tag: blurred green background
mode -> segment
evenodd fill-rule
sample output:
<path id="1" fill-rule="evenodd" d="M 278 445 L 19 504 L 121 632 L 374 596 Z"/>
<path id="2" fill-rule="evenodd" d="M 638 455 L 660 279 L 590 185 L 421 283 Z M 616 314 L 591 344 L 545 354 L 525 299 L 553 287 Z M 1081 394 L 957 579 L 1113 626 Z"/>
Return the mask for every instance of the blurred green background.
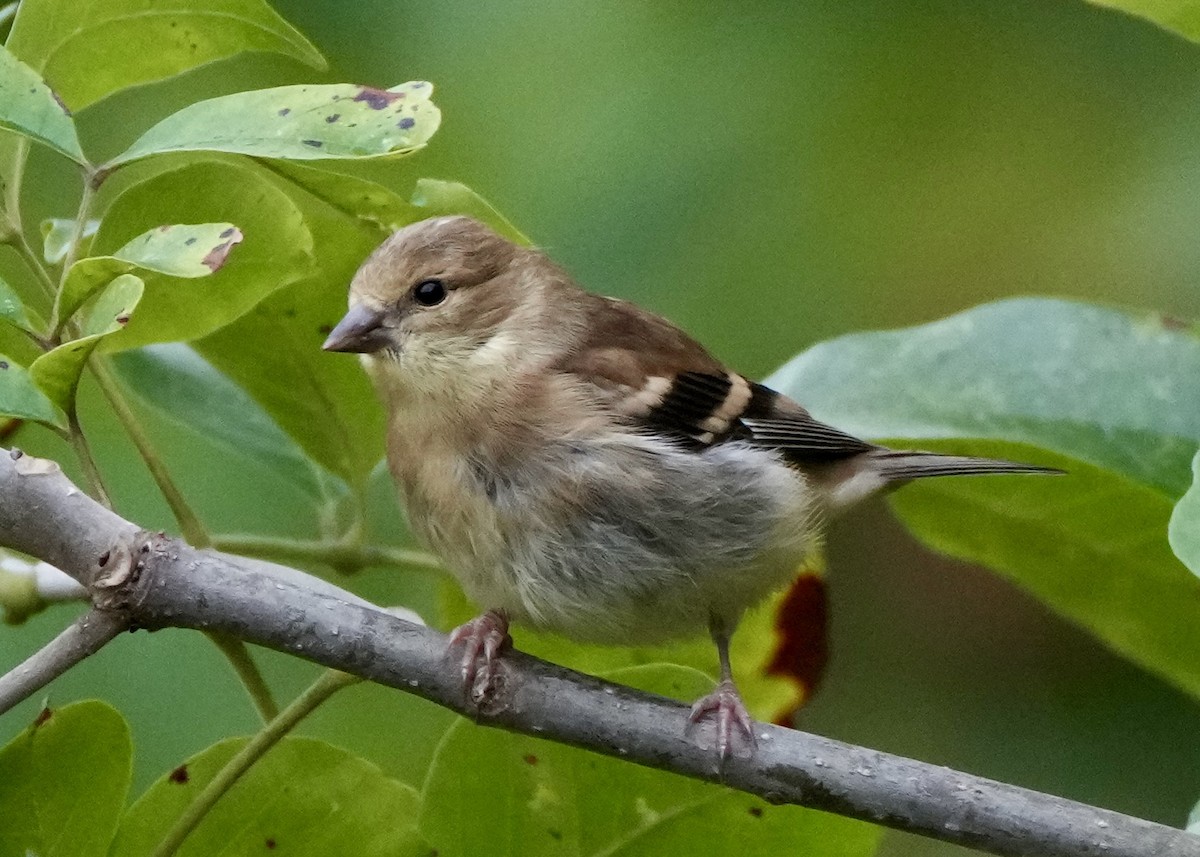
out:
<path id="1" fill-rule="evenodd" d="M 1200 48 L 1140 21 L 1071 0 L 896 2 L 649 3 L 275 0 L 274 6 L 328 55 L 333 69 L 324 77 L 280 59 L 248 57 L 200 70 L 179 81 L 119 95 L 79 117 L 86 143 L 103 156 L 134 139 L 148 109 L 162 115 L 199 96 L 302 80 L 344 80 L 385 86 L 419 77 L 434 81 L 445 122 L 427 151 L 391 169 L 401 190 L 419 174 L 462 181 L 483 194 L 592 289 L 636 300 L 684 325 L 734 366 L 761 377 L 813 342 L 853 330 L 909 325 L 1009 294 L 1047 293 L 1150 308 L 1186 318 L 1200 317 Z M 800 717 L 801 728 L 1179 825 L 1200 793 L 1200 705 L 1126 663 L 989 572 L 935 557 L 913 542 L 879 503 L 837 523 L 829 543 L 833 657 L 823 688 Z M 221 736 L 254 728 L 254 714 L 215 649 L 192 633 L 164 632 L 124 639 L 50 688 L 53 703 L 96 694 L 113 701 L 133 723 L 138 756 L 135 789 Z M 289 483 L 150 415 L 147 419 L 184 487 L 213 530 L 312 535 L 314 515 Z M 302 729 L 366 753 L 399 776 L 419 783 L 436 734 L 450 716 L 393 693 L 361 686 L 336 699 Z M 171 527 L 141 464 L 99 407 L 83 406 L 122 512 L 148 526 Z M 66 623 L 62 608 L 0 633 L 0 665 L 14 663 Z M 426 583 L 374 570 L 349 584 L 383 601 L 400 601 Z M 264 660 L 280 691 L 301 688 L 314 671 L 279 655 Z M 882 854 L 951 855 L 963 850 L 889 833 Z M 32 718 L 37 700 L 0 719 L 2 741 Z M 54 188 L 61 165 L 48 156 L 34 161 L 35 180 Z M 28 432 L 18 442 L 37 452 L 56 452 L 52 442 Z M 390 521 L 389 488 L 380 484 L 380 519 Z M 63 182 L 60 208 L 33 216 L 73 211 Z"/>

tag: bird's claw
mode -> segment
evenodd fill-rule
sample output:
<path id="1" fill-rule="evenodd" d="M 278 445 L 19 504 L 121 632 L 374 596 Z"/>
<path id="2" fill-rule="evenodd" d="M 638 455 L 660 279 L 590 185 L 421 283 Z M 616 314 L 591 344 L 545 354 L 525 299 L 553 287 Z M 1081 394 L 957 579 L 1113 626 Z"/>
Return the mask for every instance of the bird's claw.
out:
<path id="1" fill-rule="evenodd" d="M 719 760 L 721 764 L 733 754 L 746 759 L 751 757 L 757 748 L 753 721 L 735 686 L 728 680 L 722 680 L 711 693 L 701 698 L 693 705 L 689 718 L 689 732 L 706 720 L 715 720 Z"/>
<path id="2" fill-rule="evenodd" d="M 494 691 L 498 660 L 503 648 L 511 644 L 507 616 L 497 611 L 489 611 L 452 630 L 448 648 L 463 645 L 463 653 L 459 663 L 464 692 L 468 698 L 478 704 L 487 700 Z"/>

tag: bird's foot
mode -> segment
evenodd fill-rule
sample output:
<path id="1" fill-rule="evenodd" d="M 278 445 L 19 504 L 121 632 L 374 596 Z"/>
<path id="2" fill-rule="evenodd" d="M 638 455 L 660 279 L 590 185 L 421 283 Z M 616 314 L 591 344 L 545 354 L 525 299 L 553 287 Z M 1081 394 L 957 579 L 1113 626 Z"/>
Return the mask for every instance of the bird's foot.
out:
<path id="1" fill-rule="evenodd" d="M 732 755 L 744 758 L 752 757 L 757 747 L 754 731 L 754 723 L 734 684 L 728 679 L 719 682 L 713 692 L 703 697 L 693 705 L 689 718 L 688 733 L 706 721 L 714 721 L 716 730 L 716 748 L 722 763 Z"/>
<path id="2" fill-rule="evenodd" d="M 486 701 L 493 694 L 499 656 L 504 648 L 511 645 L 508 617 L 498 610 L 490 610 L 456 628 L 450 633 L 449 648 L 450 652 L 461 643 L 463 651 L 459 664 L 464 692 L 468 699 L 480 704 Z"/>

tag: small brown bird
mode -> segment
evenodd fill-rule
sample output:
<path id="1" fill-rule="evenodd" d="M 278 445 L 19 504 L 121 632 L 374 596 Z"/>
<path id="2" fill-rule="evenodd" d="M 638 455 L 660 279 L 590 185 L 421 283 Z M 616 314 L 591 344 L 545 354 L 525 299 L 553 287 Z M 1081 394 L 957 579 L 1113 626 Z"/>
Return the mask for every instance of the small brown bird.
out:
<path id="1" fill-rule="evenodd" d="M 584 641 L 639 644 L 693 635 L 707 628 L 718 650 L 722 676 L 715 690 L 692 707 L 693 724 L 713 718 L 720 758 L 755 742 L 751 720 L 732 681 L 728 641 L 744 611 L 790 581 L 816 543 L 826 516 L 884 489 L 926 476 L 1050 472 L 1042 468 L 1012 462 L 887 449 L 820 423 L 796 402 L 727 369 L 677 326 L 630 303 L 587 293 L 543 253 L 512 244 L 472 218 L 442 217 L 413 224 L 395 233 L 367 259 L 351 283 L 349 311 L 323 344 L 326 350 L 359 352 L 389 411 L 388 460 L 415 533 L 443 560 L 484 614 L 452 632 L 451 647 L 462 646 L 461 671 L 468 694 L 487 695 L 512 620 Z"/>

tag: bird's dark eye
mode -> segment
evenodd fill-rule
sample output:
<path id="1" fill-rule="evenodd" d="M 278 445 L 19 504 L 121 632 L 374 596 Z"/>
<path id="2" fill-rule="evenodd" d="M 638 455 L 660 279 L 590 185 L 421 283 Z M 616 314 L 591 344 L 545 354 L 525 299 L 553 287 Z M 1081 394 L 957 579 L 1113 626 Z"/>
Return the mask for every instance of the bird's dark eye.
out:
<path id="1" fill-rule="evenodd" d="M 447 294 L 446 289 L 442 281 L 437 279 L 428 279 L 419 283 L 414 287 L 413 294 L 414 300 L 418 303 L 425 306 L 433 306 L 439 304 L 445 299 Z"/>

